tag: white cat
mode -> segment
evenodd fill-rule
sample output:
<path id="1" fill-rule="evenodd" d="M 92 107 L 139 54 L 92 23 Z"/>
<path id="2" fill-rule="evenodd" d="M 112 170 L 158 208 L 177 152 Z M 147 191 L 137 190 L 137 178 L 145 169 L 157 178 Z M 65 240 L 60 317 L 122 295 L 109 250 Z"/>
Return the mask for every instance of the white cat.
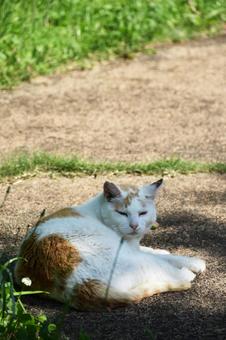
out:
<path id="1" fill-rule="evenodd" d="M 195 278 L 195 274 L 205 270 L 205 262 L 199 258 L 173 255 L 163 250 L 157 250 L 139 245 L 140 240 L 156 220 L 156 210 L 154 202 L 155 196 L 162 183 L 162 179 L 150 185 L 145 185 L 139 189 L 119 187 L 112 183 L 104 182 L 104 192 L 81 205 L 66 208 L 42 219 L 37 226 L 32 229 L 26 237 L 21 246 L 19 254 L 25 260 L 18 260 L 15 270 L 16 283 L 21 284 L 22 278 L 29 277 L 32 282 L 31 289 L 41 289 L 50 293 L 50 297 L 69 304 L 74 307 L 82 310 L 99 309 L 105 307 L 114 307 L 132 302 L 137 302 L 144 298 L 160 292 L 184 290 L 191 287 L 191 281 Z"/>

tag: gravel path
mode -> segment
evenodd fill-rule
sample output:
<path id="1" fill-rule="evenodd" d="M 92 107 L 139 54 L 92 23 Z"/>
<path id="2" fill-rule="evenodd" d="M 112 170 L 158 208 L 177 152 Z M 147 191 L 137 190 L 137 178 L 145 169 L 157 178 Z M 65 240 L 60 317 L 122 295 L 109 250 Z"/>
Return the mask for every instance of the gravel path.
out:
<path id="1" fill-rule="evenodd" d="M 154 56 L 141 55 L 133 60 L 108 62 L 97 66 L 91 71 L 75 71 L 62 75 L 35 79 L 31 84 L 24 84 L 12 92 L 0 92 L 0 157 L 19 150 L 43 150 L 61 153 L 76 153 L 82 157 L 103 160 L 150 161 L 164 157 L 177 156 L 187 159 L 209 161 L 226 161 L 226 34 L 218 38 L 161 47 Z"/>
<path id="2" fill-rule="evenodd" d="M 108 62 L 95 66 L 93 70 L 68 72 L 67 74 L 35 79 L 31 84 L 24 84 L 11 92 L 0 92 L 0 159 L 14 152 L 40 150 L 69 154 L 74 153 L 89 159 L 100 160 L 150 161 L 171 156 L 179 156 L 187 159 L 207 161 L 226 161 L 226 35 L 217 38 L 161 47 L 154 56 L 139 55 L 133 60 Z M 196 279 L 190 291 L 157 295 L 143 300 L 140 304 L 102 313 L 83 313 L 72 310 L 65 316 L 64 331 L 72 340 L 77 339 L 81 328 L 94 340 L 105 339 L 150 339 L 150 329 L 159 339 L 226 339 L 226 175 L 197 174 L 186 176 L 165 176 L 165 186 L 158 200 L 160 227 L 144 240 L 144 244 L 168 249 L 174 253 L 200 256 L 207 260 L 207 271 Z M 103 182 L 107 179 L 120 183 L 144 184 L 158 179 L 146 176 L 108 176 L 64 178 L 53 174 L 47 174 L 34 177 L 13 179 L 11 191 L 0 213 L 0 251 L 4 258 L 15 255 L 28 226 L 35 222 L 44 207 L 48 214 L 59 208 L 84 201 L 102 189 Z M 44 311 L 53 320 L 61 313 L 62 307 L 59 303 L 32 296 L 26 300 L 30 309 L 36 312 Z M 8 183 L 1 182 L 0 187 L 0 203 Z"/>
<path id="3" fill-rule="evenodd" d="M 151 330 L 158 335 L 157 339 L 225 339 L 226 331 L 226 246 L 226 197 L 225 186 L 226 176 L 201 174 L 196 175 L 169 177 L 165 177 L 165 186 L 158 200 L 159 219 L 160 227 L 150 235 L 145 238 L 144 243 L 155 247 L 166 248 L 175 253 L 200 256 L 207 261 L 207 271 L 196 279 L 191 290 L 184 292 L 176 292 L 157 295 L 144 300 L 139 304 L 108 312 L 89 313 L 70 311 L 65 317 L 64 330 L 71 339 L 77 339 L 78 333 L 82 327 L 93 339 L 150 339 L 144 332 Z M 0 217 L 0 230 L 2 237 L 0 241 L 0 249 L 5 250 L 5 257 L 16 253 L 20 239 L 25 234 L 27 225 L 35 222 L 43 208 L 47 208 L 47 213 L 68 205 L 82 202 L 101 190 L 103 182 L 108 179 L 117 183 L 131 183 L 139 185 L 153 181 L 157 177 L 138 176 L 119 176 L 77 177 L 73 179 L 58 177 L 53 179 L 46 175 L 45 176 L 16 181 L 13 185 Z M 45 311 L 53 320 L 62 310 L 62 305 L 53 301 L 47 301 L 36 296 L 26 300 L 31 309 L 35 312 Z M 0 198 L 4 195 L 6 184 L 0 184 Z"/>

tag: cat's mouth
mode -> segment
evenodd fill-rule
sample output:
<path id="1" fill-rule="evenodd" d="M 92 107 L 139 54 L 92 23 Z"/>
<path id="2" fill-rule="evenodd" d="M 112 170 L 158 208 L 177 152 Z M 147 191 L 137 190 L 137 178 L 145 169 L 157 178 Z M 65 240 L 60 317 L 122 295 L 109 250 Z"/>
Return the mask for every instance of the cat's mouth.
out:
<path id="1" fill-rule="evenodd" d="M 133 231 L 127 234 L 130 235 L 137 235 L 138 233 L 138 231 L 134 231 L 136 230 Z"/>

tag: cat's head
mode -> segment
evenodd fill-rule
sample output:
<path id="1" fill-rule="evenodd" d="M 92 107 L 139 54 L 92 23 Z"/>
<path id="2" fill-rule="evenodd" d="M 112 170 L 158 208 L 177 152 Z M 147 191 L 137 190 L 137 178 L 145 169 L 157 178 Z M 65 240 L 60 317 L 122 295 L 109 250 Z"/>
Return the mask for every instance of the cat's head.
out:
<path id="1" fill-rule="evenodd" d="M 143 235 L 143 234 L 149 230 L 151 225 L 156 222 L 156 210 L 154 200 L 157 192 L 161 186 L 163 181 L 162 179 L 159 180 L 151 184 L 143 186 L 140 188 L 123 187 L 117 186 L 113 183 L 109 182 L 105 182 L 103 187 L 104 201 L 102 206 L 101 213 L 104 223 L 124 237 L 128 239 L 138 238 L 139 240 Z"/>

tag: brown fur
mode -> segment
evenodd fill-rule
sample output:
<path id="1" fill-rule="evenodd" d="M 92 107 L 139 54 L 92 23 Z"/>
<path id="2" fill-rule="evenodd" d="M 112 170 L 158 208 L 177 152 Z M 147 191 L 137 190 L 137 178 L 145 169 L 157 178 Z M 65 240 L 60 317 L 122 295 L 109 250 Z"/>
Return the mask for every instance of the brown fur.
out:
<path id="1" fill-rule="evenodd" d="M 115 210 L 120 210 L 124 208 L 124 207 L 123 203 L 119 202 L 115 202 L 114 205 Z"/>
<path id="2" fill-rule="evenodd" d="M 72 299 L 72 305 L 76 308 L 80 310 L 100 310 L 108 308 L 112 309 L 118 307 L 127 305 L 130 303 L 139 303 L 143 299 L 162 292 L 175 289 L 175 287 L 166 287 L 163 289 L 157 289 L 151 293 L 149 289 L 142 289 L 135 295 L 131 295 L 130 298 L 126 297 L 122 298 L 122 296 L 118 297 L 114 297 L 114 293 L 110 292 L 107 299 L 106 296 L 107 285 L 102 283 L 98 280 L 90 280 L 86 282 L 75 287 Z M 185 288 L 179 288 L 176 290 L 181 290 Z"/>
<path id="3" fill-rule="evenodd" d="M 173 284 L 166 284 L 165 287 L 159 288 L 157 290 L 157 288 L 151 292 L 150 291 L 149 289 L 144 289 L 144 290 L 141 295 L 137 297 L 136 301 L 132 301 L 138 303 L 145 298 L 151 297 L 151 296 L 159 294 L 164 292 L 173 291 L 180 291 L 188 289 L 191 287 L 191 283 L 185 283 L 187 284 L 183 284 L 176 286 Z"/>
<path id="4" fill-rule="evenodd" d="M 128 207 L 131 203 L 135 196 L 136 197 L 138 195 L 137 191 L 129 191 L 128 195 L 124 198 L 124 203 L 125 207 Z"/>
<path id="5" fill-rule="evenodd" d="M 31 289 L 39 289 L 51 292 L 54 289 L 63 290 L 64 288 L 66 278 L 81 261 L 79 253 L 74 246 L 73 246 L 65 239 L 58 235 L 53 234 L 44 238 L 39 241 L 37 240 L 37 236 L 33 233 L 30 237 L 23 242 L 19 256 L 25 260 L 19 260 L 16 267 L 15 274 L 17 282 L 20 283 L 23 277 L 29 277 L 32 282 Z M 59 282 L 58 287 L 54 287 L 54 282 Z"/>
<path id="6" fill-rule="evenodd" d="M 102 283 L 98 280 L 93 279 L 87 281 L 84 283 L 76 286 L 74 290 L 72 299 L 72 303 L 74 307 L 80 310 L 100 310 L 108 308 L 114 308 L 124 306 L 130 302 L 128 298 L 123 300 L 122 297 L 119 301 L 115 298 L 111 297 L 110 293 L 108 298 L 106 295 L 107 285 Z"/>
<path id="7" fill-rule="evenodd" d="M 49 220 L 56 218 L 74 217 L 81 217 L 81 214 L 73 208 L 68 207 L 63 209 L 62 209 L 51 214 L 47 216 L 42 218 L 38 223 L 37 225 L 39 225 Z"/>

